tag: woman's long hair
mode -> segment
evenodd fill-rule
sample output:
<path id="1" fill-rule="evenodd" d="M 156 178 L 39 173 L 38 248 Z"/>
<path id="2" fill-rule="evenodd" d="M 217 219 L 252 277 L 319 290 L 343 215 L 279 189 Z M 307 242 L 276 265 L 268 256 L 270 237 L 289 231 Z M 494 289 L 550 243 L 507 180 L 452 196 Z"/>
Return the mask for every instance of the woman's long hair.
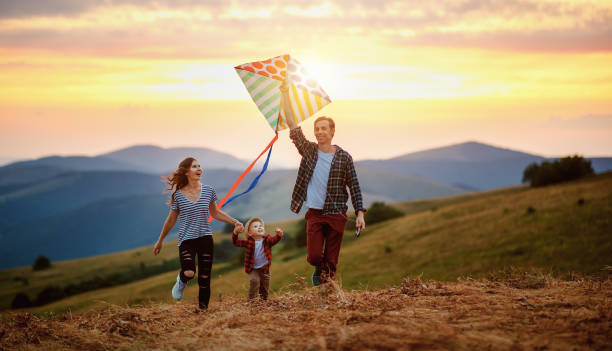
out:
<path id="1" fill-rule="evenodd" d="M 174 193 L 189 183 L 186 174 L 190 169 L 192 164 L 195 159 L 194 157 L 188 157 L 181 161 L 178 167 L 171 175 L 167 176 L 162 176 L 163 181 L 169 186 L 163 193 L 171 192 L 167 205 L 172 205 L 174 201 Z"/>

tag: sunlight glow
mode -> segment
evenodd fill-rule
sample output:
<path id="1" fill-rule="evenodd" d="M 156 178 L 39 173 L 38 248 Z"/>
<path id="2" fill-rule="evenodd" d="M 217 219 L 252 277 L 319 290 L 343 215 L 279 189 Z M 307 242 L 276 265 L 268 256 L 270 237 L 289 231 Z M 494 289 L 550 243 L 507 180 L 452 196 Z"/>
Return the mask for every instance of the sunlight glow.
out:
<path id="1" fill-rule="evenodd" d="M 401 0 L 384 1 L 270 1 L 256 3 L 244 0 L 201 2 L 197 1 L 115 2 L 64 1 L 50 0 L 31 6 L 19 1 L 0 17 L 0 138 L 4 148 L 45 148 L 45 136 L 54 130 L 55 142 L 67 149 L 80 143 L 68 139 L 73 126 L 90 131 L 99 146 L 126 140 L 152 142 L 140 127 L 150 124 L 156 138 L 167 139 L 168 115 L 181 124 L 221 128 L 229 121 L 234 125 L 248 125 L 245 121 L 258 113 L 233 66 L 287 53 L 299 60 L 334 101 L 323 112 L 338 116 L 340 122 L 351 125 L 350 132 L 365 139 L 372 133 L 391 150 L 475 135 L 505 138 L 513 133 L 515 144 L 520 145 L 526 119 L 541 121 L 540 134 L 552 133 L 548 142 L 567 139 L 567 135 L 592 122 L 588 115 L 603 119 L 612 117 L 612 47 L 609 34 L 612 30 L 612 1 L 584 0 L 467 1 L 408 2 Z M 607 128 L 583 128 L 575 144 L 591 145 L 593 150 L 612 149 Z M 403 136 L 415 128 L 430 128 L 428 133 L 410 136 L 416 140 L 410 146 Z M 204 143 L 200 133 L 194 130 L 187 141 Z M 247 128 L 266 130 L 266 124 L 259 120 Z M 366 148 L 359 151 L 373 157 L 377 151 Z M 471 129 L 462 130 L 464 123 L 471 123 Z M 445 127 L 426 123 L 446 123 Z M 372 128 L 372 117 L 379 122 Z"/>
<path id="2" fill-rule="evenodd" d="M 323 17 L 328 16 L 332 14 L 332 6 L 328 1 L 318 6 L 314 6 L 307 8 L 302 8 L 293 6 L 284 8 L 284 12 L 290 15 L 296 16 L 313 17 Z"/>

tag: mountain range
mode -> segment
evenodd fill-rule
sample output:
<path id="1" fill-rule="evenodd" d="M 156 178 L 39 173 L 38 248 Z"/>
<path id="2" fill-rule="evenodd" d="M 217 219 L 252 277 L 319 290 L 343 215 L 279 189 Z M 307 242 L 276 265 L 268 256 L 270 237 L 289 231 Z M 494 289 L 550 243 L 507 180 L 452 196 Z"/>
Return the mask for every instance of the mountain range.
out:
<path id="1" fill-rule="evenodd" d="M 150 145 L 138 145 L 92 157 L 84 156 L 52 156 L 31 160 L 15 162 L 0 168 L 0 186 L 9 184 L 24 183 L 35 181 L 67 171 L 128 171 L 155 174 L 168 174 L 177 167 L 178 163 L 187 156 L 192 156 L 200 160 L 206 160 L 207 169 L 219 169 L 242 170 L 247 167 L 248 163 L 229 154 L 205 148 L 186 147 L 180 148 L 170 148 L 166 149 Z"/>
<path id="2" fill-rule="evenodd" d="M 207 169 L 202 182 L 213 185 L 220 199 L 246 166 L 246 162 L 227 154 L 204 148 L 182 148 L 164 149 L 153 146 L 136 146 L 92 157 L 75 156 L 63 157 L 55 156 L 13 163 L 0 168 L 0 238 L 4 244 L 0 248 L 0 268 L 31 264 L 38 254 L 43 254 L 54 260 L 70 259 L 113 252 L 151 244 L 156 240 L 168 210 L 161 174 L 168 174 L 186 155 L 193 155 L 200 160 L 205 160 Z M 453 195 L 465 192 L 520 184 L 523 169 L 530 163 L 544 161 L 544 157 L 472 142 L 408 154 L 385 160 L 370 160 L 355 162 L 366 206 L 375 201 L 395 202 Z M 233 216 L 244 218 L 257 215 L 268 221 L 297 217 L 288 208 L 297 170 L 270 170 L 262 178 L 255 190 L 223 208 Z M 591 159 L 596 172 L 601 172 L 612 169 L 612 158 Z M 249 174 L 235 193 L 239 193 L 249 185 L 255 174 Z M 218 230 L 223 226 L 215 220 L 214 228 Z"/>
<path id="3" fill-rule="evenodd" d="M 411 153 L 397 157 L 384 160 L 365 160 L 358 163 L 371 167 L 397 173 L 416 176 L 442 183 L 449 184 L 471 190 L 487 190 L 501 187 L 517 185 L 521 183 L 524 169 L 533 162 L 552 161 L 553 159 L 476 142 L 467 142 L 459 144 Z M 590 158 L 592 165 L 597 174 L 612 169 L 612 158 Z"/>

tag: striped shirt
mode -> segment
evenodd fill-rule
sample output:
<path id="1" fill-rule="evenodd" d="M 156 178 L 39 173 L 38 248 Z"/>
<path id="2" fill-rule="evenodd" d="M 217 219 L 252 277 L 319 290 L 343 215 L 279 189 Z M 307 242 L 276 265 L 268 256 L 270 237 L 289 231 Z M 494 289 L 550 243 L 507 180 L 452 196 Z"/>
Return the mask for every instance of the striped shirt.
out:
<path id="1" fill-rule="evenodd" d="M 210 185 L 202 185 L 199 198 L 194 202 L 186 198 L 180 190 L 176 190 L 173 195 L 173 202 L 169 208 L 179 211 L 178 219 L 179 223 L 178 240 L 179 247 L 184 240 L 195 239 L 207 235 L 212 235 L 212 231 L 208 221 L 209 215 L 209 206 L 212 201 L 217 202 L 217 196 L 215 191 Z"/>

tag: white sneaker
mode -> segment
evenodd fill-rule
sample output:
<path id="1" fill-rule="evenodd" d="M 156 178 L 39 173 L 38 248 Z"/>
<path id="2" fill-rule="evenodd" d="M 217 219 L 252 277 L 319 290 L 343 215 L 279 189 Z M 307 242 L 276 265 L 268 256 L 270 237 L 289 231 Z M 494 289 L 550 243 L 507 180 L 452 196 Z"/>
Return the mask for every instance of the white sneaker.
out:
<path id="1" fill-rule="evenodd" d="M 182 299 L 184 290 L 187 284 L 182 282 L 180 279 L 180 272 L 177 277 L 177 280 L 172 289 L 172 295 L 175 300 L 180 300 Z"/>

